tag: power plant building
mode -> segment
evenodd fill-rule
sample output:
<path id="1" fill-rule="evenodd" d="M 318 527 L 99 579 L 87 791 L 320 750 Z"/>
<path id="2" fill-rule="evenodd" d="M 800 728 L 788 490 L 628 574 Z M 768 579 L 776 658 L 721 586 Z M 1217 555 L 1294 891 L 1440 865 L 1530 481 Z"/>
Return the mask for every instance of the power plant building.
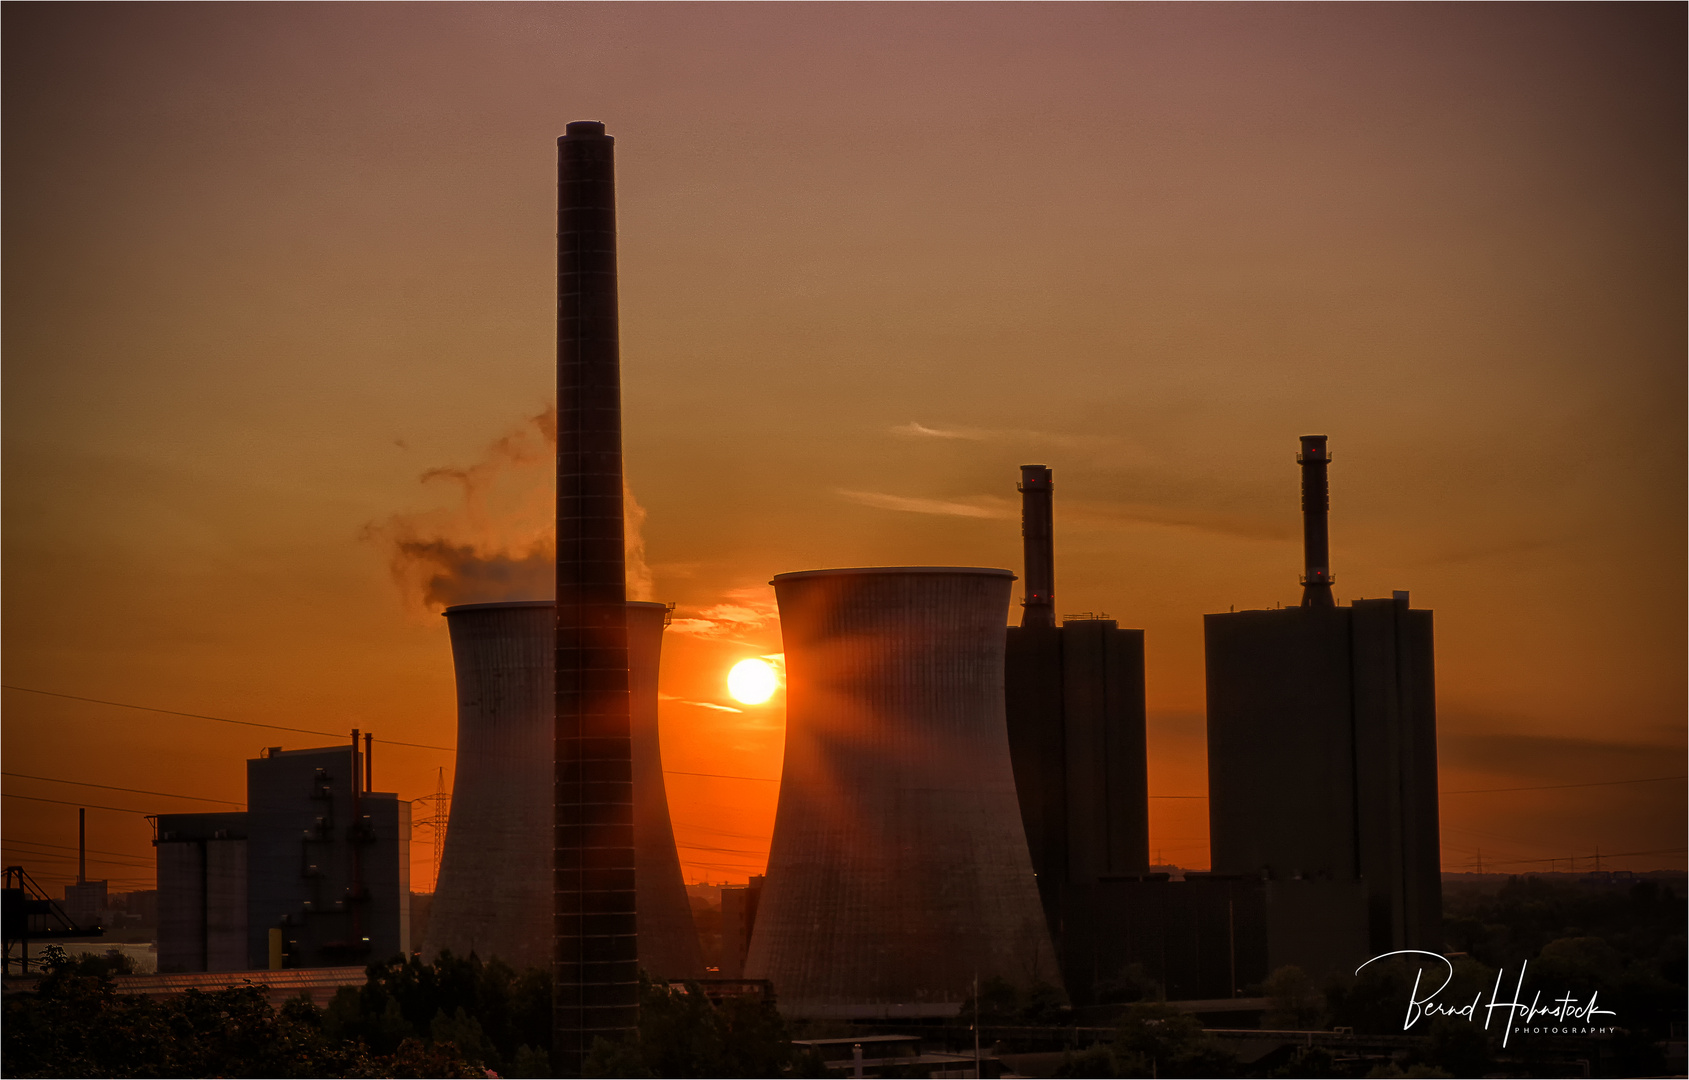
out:
<path id="1" fill-rule="evenodd" d="M 368 792 L 367 751 L 335 747 L 289 751 L 271 747 L 261 758 L 248 760 L 247 862 L 248 960 L 253 968 L 270 966 L 272 929 L 279 929 L 284 967 L 310 967 L 374 962 L 410 953 L 410 804 L 393 793 Z"/>
<path id="2" fill-rule="evenodd" d="M 1326 437 L 1302 438 L 1306 569 L 1301 607 L 1205 615 L 1211 852 L 1215 872 L 1256 876 L 1266 884 L 1269 965 L 1296 964 L 1317 977 L 1331 970 L 1351 970 L 1370 956 L 1397 949 L 1440 949 L 1441 896 L 1432 624 L 1432 612 L 1411 609 L 1407 593 L 1336 606 L 1326 544 Z"/>
<path id="3" fill-rule="evenodd" d="M 158 918 L 158 971 L 163 972 L 250 970 L 247 936 L 247 816 L 245 812 L 160 815 L 157 819 L 156 863 Z"/>
<path id="4" fill-rule="evenodd" d="M 1120 629 L 1114 620 L 1070 617 L 1057 626 L 1054 603 L 1053 487 L 1052 470 L 1042 465 L 1022 466 L 1023 533 L 1026 587 L 1020 626 L 1007 629 L 1005 679 L 1007 724 L 1020 810 L 1043 905 L 1069 993 L 1077 1004 L 1091 1000 L 1091 987 L 1116 975 L 1129 934 L 1119 918 L 1086 914 L 1098 906 L 1085 892 L 1104 881 L 1147 873 L 1149 860 L 1147 771 L 1143 631 Z"/>
<path id="5" fill-rule="evenodd" d="M 744 975 L 772 981 L 786 1014 L 816 1017 L 938 1016 L 955 1014 L 977 977 L 1053 983 L 1059 979 L 1022 830 L 1003 710 L 1003 633 L 1013 576 L 1008 570 L 959 567 L 878 567 L 797 572 L 775 576 L 787 671 L 787 724 L 784 770 L 766 877 Z"/>
<path id="6" fill-rule="evenodd" d="M 159 815 L 156 822 L 160 971 L 231 970 L 335 966 L 379 961 L 409 953 L 410 806 L 392 793 L 369 792 L 369 750 L 360 750 L 354 745 L 289 751 L 276 747 L 247 762 L 248 811 L 241 813 Z"/>
<path id="7" fill-rule="evenodd" d="M 554 605 L 550 600 L 458 605 L 445 611 L 453 652 L 458 701 L 458 753 L 450 825 L 422 954 L 428 958 L 446 949 L 458 956 L 498 957 L 517 968 L 549 966 L 554 940 L 551 859 Z M 639 964 L 657 980 L 703 977 L 704 968 L 672 831 L 663 776 L 658 723 L 657 683 L 667 606 L 632 601 L 626 605 L 630 668 Z"/>

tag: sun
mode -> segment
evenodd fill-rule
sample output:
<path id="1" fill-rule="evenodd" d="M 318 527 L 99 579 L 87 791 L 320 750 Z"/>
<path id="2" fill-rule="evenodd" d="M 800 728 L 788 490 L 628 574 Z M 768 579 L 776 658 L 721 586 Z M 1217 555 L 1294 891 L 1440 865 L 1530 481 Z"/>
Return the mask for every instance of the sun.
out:
<path id="1" fill-rule="evenodd" d="M 730 671 L 727 679 L 729 692 L 734 699 L 746 704 L 761 704 L 769 700 L 778 688 L 779 680 L 774 668 L 768 663 L 759 659 L 748 659 L 739 662 Z"/>

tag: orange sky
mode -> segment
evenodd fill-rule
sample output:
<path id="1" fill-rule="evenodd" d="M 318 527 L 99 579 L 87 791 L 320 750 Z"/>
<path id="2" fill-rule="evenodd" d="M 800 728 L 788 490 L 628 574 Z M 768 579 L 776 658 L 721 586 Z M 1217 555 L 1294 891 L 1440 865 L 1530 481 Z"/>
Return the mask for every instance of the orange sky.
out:
<path id="1" fill-rule="evenodd" d="M 664 677 L 665 764 L 675 772 L 778 776 L 781 706 L 734 707 L 722 679 L 732 661 L 780 648 L 766 581 L 780 571 L 864 563 L 1018 566 L 1017 465 L 1047 462 L 1057 480 L 1058 605 L 1146 628 L 1153 794 L 1203 793 L 1201 613 L 1297 599 L 1297 435 L 1331 435 L 1334 563 L 1340 599 L 1404 590 L 1435 611 L 1443 787 L 1447 792 L 1676 776 L 1685 773 L 1684 13 L 1679 5 L 80 5 L 5 8 L 4 639 L 6 684 L 244 720 L 450 746 L 456 717 L 444 623 L 390 564 L 401 531 L 522 555 L 544 523 L 545 461 L 489 449 L 548 407 L 552 388 L 553 140 L 569 119 L 603 119 L 619 142 L 627 466 L 656 598 L 698 621 L 670 631 Z M 327 740 L 5 691 L 5 793 L 167 813 L 217 805 L 26 779 L 40 777 L 240 801 L 247 756 Z M 1542 867 L 1530 860 L 1633 851 L 1616 865 L 1684 866 L 1682 781 L 1444 797 L 1444 866 Z M 669 791 L 690 877 L 733 880 L 761 868 L 776 792 L 769 782 L 672 775 Z M 74 807 L 5 798 L 6 857 L 62 884 Z M 93 810 L 90 838 L 116 888 L 151 882 L 147 825 L 136 813 Z M 1156 800 L 1151 850 L 1185 866 L 1206 864 L 1204 803 Z M 377 787 L 422 797 L 449 754 L 378 745 Z M 429 470 L 482 465 L 475 496 Z M 427 883 L 428 834 L 417 831 L 417 882 Z"/>

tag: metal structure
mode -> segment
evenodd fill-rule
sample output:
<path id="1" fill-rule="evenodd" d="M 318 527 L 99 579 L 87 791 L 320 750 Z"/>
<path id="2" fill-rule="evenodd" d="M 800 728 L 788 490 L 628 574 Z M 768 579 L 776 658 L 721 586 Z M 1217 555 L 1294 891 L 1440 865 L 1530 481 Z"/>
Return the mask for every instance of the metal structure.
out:
<path id="1" fill-rule="evenodd" d="M 1027 587 L 1021 626 L 1007 629 L 1005 679 L 1007 725 L 1020 812 L 1048 926 L 1060 960 L 1066 989 L 1076 1005 L 1092 1001 L 1094 985 L 1116 975 L 1129 929 L 1116 920 L 1080 917 L 1096 905 L 1083 894 L 1105 878 L 1147 873 L 1149 848 L 1143 630 L 1123 629 L 1107 618 L 1069 617 L 1058 627 L 1053 613 L 1053 487 L 1051 470 L 1041 465 L 1022 466 L 1022 508 Z"/>
<path id="2" fill-rule="evenodd" d="M 78 925 L 58 902 L 51 899 L 22 866 L 5 866 L 3 873 L 3 887 L 0 891 L 0 926 L 3 930 L 3 972 L 10 974 L 15 964 L 19 974 L 28 975 L 30 965 L 29 942 L 33 940 L 52 940 L 103 935 L 103 927 Z"/>
<path id="3" fill-rule="evenodd" d="M 1442 937 L 1432 612 L 1411 609 L 1407 592 L 1339 607 L 1331 600 L 1326 549 L 1323 435 L 1302 439 L 1307 579 L 1302 607 L 1205 615 L 1211 852 L 1215 872 L 1254 875 L 1267 881 L 1268 950 L 1271 967 L 1294 963 L 1317 977 L 1395 948 L 1438 949 Z"/>
<path id="4" fill-rule="evenodd" d="M 438 890 L 446 835 L 449 824 L 448 797 L 445 787 L 443 775 L 443 766 L 437 768 L 437 778 L 436 791 L 432 798 L 433 816 L 431 820 L 433 845 L 432 850 L 433 872 L 431 890 Z"/>
<path id="5" fill-rule="evenodd" d="M 788 1016 L 953 1016 L 975 977 L 999 976 L 1021 985 L 1058 978 L 1018 813 L 1003 710 L 1003 632 L 1014 576 L 1009 570 L 960 567 L 879 567 L 798 572 L 775 576 L 788 679 L 784 769 L 766 878 L 745 967 L 747 977 L 770 979 Z"/>
<path id="6" fill-rule="evenodd" d="M 555 710 L 554 927 L 554 1054 L 565 1073 L 578 1074 L 595 1038 L 618 1038 L 638 1028 L 638 936 L 627 644 L 613 142 L 600 122 L 571 122 L 559 142 L 557 306 L 557 456 Z"/>
<path id="7" fill-rule="evenodd" d="M 550 964 L 553 933 L 550 817 L 552 813 L 551 725 L 553 604 L 547 600 L 453 606 L 444 612 L 451 637 L 458 698 L 458 755 L 444 855 L 422 951 L 429 958 L 442 951 L 500 958 L 518 969 Z M 701 978 L 704 970 L 669 819 L 661 759 L 657 690 L 662 637 L 668 610 L 662 603 L 628 602 L 632 774 L 635 797 L 634 836 L 638 868 L 639 962 L 655 979 Z"/>

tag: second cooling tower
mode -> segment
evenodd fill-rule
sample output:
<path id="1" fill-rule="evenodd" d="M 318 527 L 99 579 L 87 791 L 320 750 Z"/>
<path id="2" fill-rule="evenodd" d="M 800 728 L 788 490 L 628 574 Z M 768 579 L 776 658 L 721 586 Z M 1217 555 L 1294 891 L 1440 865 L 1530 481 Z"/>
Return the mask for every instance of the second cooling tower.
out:
<path id="1" fill-rule="evenodd" d="M 552 744 L 554 605 L 550 600 L 460 605 L 445 610 L 451 637 L 459 706 L 458 756 L 449 829 L 422 954 L 430 959 L 444 948 L 459 956 L 499 957 L 515 967 L 550 967 L 553 947 L 552 832 Z M 663 780 L 657 720 L 657 679 L 666 608 L 663 604 L 628 603 L 639 964 L 656 979 L 695 978 L 705 974 L 674 842 Z"/>
<path id="2" fill-rule="evenodd" d="M 765 888 L 746 965 L 747 977 L 771 979 L 788 1015 L 819 1016 L 953 1015 L 977 978 L 1002 977 L 1016 984 L 1058 980 L 1019 815 L 1005 724 L 1003 698 L 1004 628 L 1013 576 L 1008 570 L 955 567 L 880 567 L 795 572 L 774 578 L 785 650 L 788 710 L 784 770 Z"/>

